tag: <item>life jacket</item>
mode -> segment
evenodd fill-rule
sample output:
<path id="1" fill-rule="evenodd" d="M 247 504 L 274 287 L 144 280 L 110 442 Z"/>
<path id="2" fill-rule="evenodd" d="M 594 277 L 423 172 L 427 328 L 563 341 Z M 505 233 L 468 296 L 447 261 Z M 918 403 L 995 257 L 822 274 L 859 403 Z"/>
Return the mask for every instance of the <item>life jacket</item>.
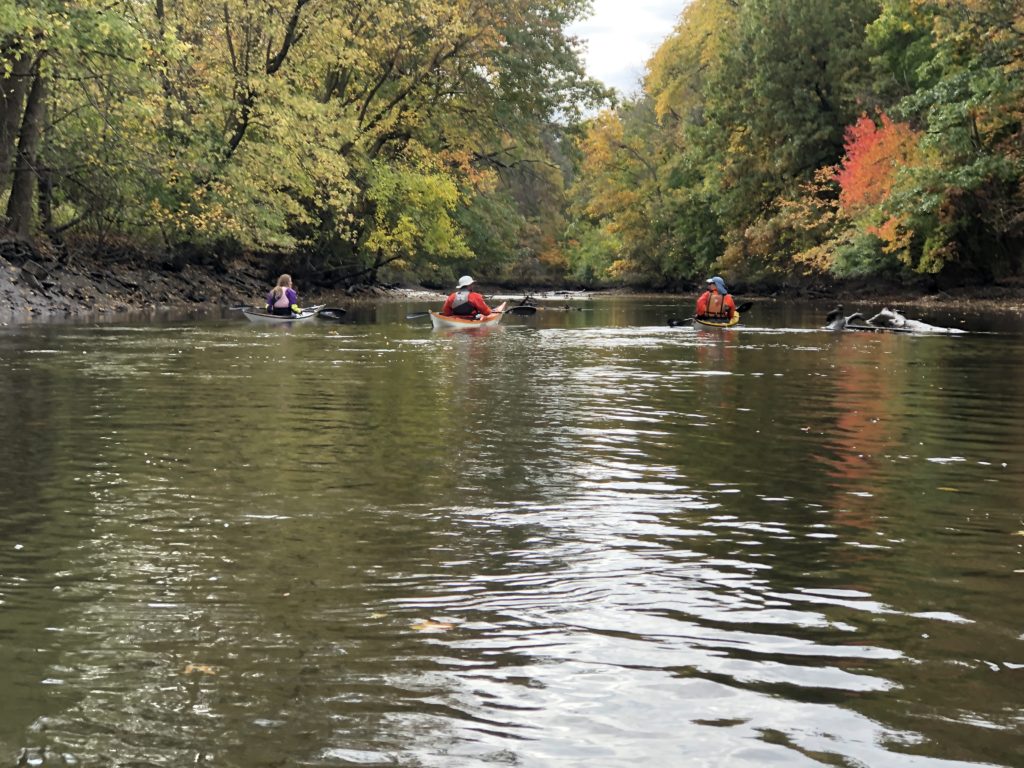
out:
<path id="1" fill-rule="evenodd" d="M 460 290 L 455 293 L 451 308 L 452 314 L 460 316 L 469 316 L 477 314 L 477 308 L 469 301 L 470 291 L 466 290 Z"/>
<path id="2" fill-rule="evenodd" d="M 712 291 L 709 297 L 707 308 L 705 316 L 711 318 L 716 318 L 729 319 L 731 314 L 729 308 L 724 305 L 724 296 L 716 291 Z"/>
<path id="3" fill-rule="evenodd" d="M 290 307 L 292 302 L 289 301 L 287 288 L 282 287 L 281 293 L 279 297 L 275 298 L 271 306 L 276 309 L 280 309 Z"/>

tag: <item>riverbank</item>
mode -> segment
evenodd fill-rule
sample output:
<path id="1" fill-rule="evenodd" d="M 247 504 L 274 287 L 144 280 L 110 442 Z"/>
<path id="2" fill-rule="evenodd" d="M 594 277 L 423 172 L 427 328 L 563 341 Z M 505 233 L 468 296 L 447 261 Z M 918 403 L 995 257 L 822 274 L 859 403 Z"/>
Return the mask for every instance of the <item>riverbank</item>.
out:
<path id="1" fill-rule="evenodd" d="M 755 299 L 761 295 L 781 300 L 835 302 L 844 304 L 849 307 L 882 305 L 925 308 L 932 306 L 950 309 L 967 309 L 1024 312 L 1024 278 L 1011 278 L 989 284 L 947 285 L 939 287 L 926 281 L 904 284 L 873 280 L 862 279 L 819 284 L 786 286 L 781 289 L 761 290 L 754 287 L 747 293 L 736 291 L 737 295 Z"/>
<path id="2" fill-rule="evenodd" d="M 265 260 L 257 257 L 240 256 L 228 261 L 202 264 L 145 258 L 131 251 L 104 253 L 102 259 L 79 254 L 66 259 L 17 241 L 0 240 L 0 325 L 95 316 L 111 316 L 148 311 L 191 311 L 260 304 L 276 276 L 269 274 Z M 390 295 L 386 289 L 365 289 L 353 292 L 303 291 L 300 285 L 300 296 L 304 303 L 337 303 L 340 294 L 350 299 L 354 296 L 370 298 Z M 422 290 L 423 297 L 433 297 L 433 293 Z"/>
<path id="3" fill-rule="evenodd" d="M 0 325 L 59 320 L 94 315 L 117 315 L 143 311 L 219 309 L 260 303 L 272 280 L 262 259 L 239 256 L 229 262 L 204 265 L 191 263 L 157 262 L 130 253 L 106 252 L 101 259 L 78 255 L 66 260 L 12 240 L 0 241 Z M 985 286 L 963 286 L 936 290 L 923 286 L 886 285 L 867 281 L 776 286 L 772 287 L 736 286 L 733 293 L 743 299 L 843 303 L 849 308 L 891 306 L 996 309 L 1024 314 L 1024 280 L 1018 279 Z M 304 303 L 337 303 L 366 299 L 385 299 L 436 301 L 444 297 L 442 292 L 421 288 L 382 288 L 348 292 L 305 292 L 299 289 Z M 624 289 L 592 291 L 563 291 L 525 292 L 544 304 L 572 306 L 578 299 L 606 295 L 643 296 L 648 292 Z M 486 286 L 489 295 L 502 298 L 524 296 L 513 287 Z M 650 293 L 662 297 L 673 294 Z"/>
<path id="4" fill-rule="evenodd" d="M 250 302 L 266 291 L 266 279 L 256 264 L 241 259 L 220 270 L 189 264 L 175 265 L 170 262 L 159 266 L 129 254 L 112 253 L 102 261 L 81 256 L 61 259 L 59 255 L 43 252 L 18 241 L 0 241 L 0 323 L 12 323 L 59 319 L 91 314 L 115 314 L 148 309 L 198 307 L 205 304 L 226 305 Z"/>

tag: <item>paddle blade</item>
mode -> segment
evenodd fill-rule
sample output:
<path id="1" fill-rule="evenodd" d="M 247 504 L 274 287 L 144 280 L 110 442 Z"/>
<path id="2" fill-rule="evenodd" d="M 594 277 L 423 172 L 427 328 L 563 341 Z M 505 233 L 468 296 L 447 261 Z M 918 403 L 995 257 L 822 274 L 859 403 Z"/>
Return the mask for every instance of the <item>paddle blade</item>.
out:
<path id="1" fill-rule="evenodd" d="M 735 310 L 739 313 L 743 313 L 749 311 L 753 306 L 753 302 L 742 302 Z"/>
<path id="2" fill-rule="evenodd" d="M 341 321 L 346 313 L 345 308 L 335 307 L 326 307 L 318 313 L 318 318 L 334 321 Z"/>
<path id="3" fill-rule="evenodd" d="M 405 320 L 413 320 L 429 316 L 431 312 L 427 311 L 428 312 L 422 312 L 407 314 Z"/>
<path id="4" fill-rule="evenodd" d="M 537 307 L 526 305 L 521 306 L 516 306 L 505 310 L 505 314 L 528 315 L 534 315 L 537 311 Z"/>
<path id="5" fill-rule="evenodd" d="M 676 327 L 684 325 L 688 325 L 692 323 L 694 319 L 693 317 L 681 318 L 683 319 L 675 318 L 669 318 L 668 323 L 669 327 Z"/>

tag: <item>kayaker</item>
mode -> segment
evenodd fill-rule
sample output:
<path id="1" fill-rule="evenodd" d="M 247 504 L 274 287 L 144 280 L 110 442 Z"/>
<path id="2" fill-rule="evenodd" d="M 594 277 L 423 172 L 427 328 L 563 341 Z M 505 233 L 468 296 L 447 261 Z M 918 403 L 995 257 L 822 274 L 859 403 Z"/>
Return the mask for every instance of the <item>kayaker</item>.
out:
<path id="1" fill-rule="evenodd" d="M 474 316 L 478 318 L 492 314 L 492 310 L 486 303 L 481 294 L 473 290 L 476 284 L 474 279 L 467 274 L 459 278 L 456 291 L 448 296 L 443 306 L 440 314 L 446 316 L 461 316 L 465 317 Z"/>
<path id="2" fill-rule="evenodd" d="M 301 314 L 301 309 L 298 305 L 297 294 L 294 289 L 290 275 L 284 273 L 278 278 L 276 286 L 267 294 L 267 311 L 274 315 L 284 315 Z"/>
<path id="3" fill-rule="evenodd" d="M 736 311 L 735 302 L 726 287 L 723 279 L 719 276 L 714 276 L 706 279 L 706 291 L 697 299 L 695 315 L 699 319 L 723 320 L 728 322 Z"/>

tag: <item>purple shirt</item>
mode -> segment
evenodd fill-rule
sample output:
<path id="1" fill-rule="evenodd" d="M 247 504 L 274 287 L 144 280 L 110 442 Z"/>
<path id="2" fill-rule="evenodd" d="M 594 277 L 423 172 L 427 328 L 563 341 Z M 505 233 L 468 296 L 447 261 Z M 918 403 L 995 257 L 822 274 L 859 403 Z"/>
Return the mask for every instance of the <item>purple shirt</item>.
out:
<path id="1" fill-rule="evenodd" d="M 282 297 L 275 300 L 273 289 L 267 295 L 267 305 L 269 311 L 276 305 L 280 307 L 287 307 L 297 303 L 297 293 L 291 288 L 286 288 Z"/>

